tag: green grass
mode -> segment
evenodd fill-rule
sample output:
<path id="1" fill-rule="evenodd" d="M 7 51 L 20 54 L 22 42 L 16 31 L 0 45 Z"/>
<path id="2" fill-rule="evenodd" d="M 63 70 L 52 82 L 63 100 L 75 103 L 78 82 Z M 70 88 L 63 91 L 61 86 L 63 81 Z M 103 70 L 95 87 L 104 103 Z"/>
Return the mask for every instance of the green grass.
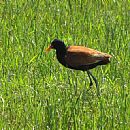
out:
<path id="1" fill-rule="evenodd" d="M 130 37 L 129 33 L 130 25 L 130 14 L 129 7 L 130 1 L 126 0 L 122 1 L 110 0 L 111 1 L 99 0 L 101 1 L 93 0 L 71 0 L 58 1 L 50 0 L 38 1 L 14 0 L 10 1 L 0 1 L 0 79 L 0 129 L 27 129 L 34 129 L 41 130 L 45 129 L 50 130 L 98 130 L 126 130 L 130 129 L 130 49 Z M 47 54 L 44 51 L 55 37 L 65 41 L 66 45 L 82 45 L 108 53 L 113 56 L 110 64 L 105 66 L 98 67 L 92 70 L 92 72 L 98 80 L 101 94 L 100 98 L 97 97 L 95 84 L 90 91 L 86 91 L 89 87 L 89 81 L 86 73 L 70 70 L 65 68 L 59 64 L 55 57 L 55 52 L 53 51 Z"/>

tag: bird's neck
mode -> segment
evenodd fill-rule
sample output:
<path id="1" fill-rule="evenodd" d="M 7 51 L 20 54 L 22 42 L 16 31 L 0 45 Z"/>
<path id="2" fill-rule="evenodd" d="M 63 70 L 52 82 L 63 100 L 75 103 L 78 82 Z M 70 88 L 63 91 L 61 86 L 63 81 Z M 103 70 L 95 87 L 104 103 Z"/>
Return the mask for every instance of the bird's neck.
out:
<path id="1" fill-rule="evenodd" d="M 66 66 L 65 57 L 66 53 L 66 49 L 62 49 L 64 50 L 57 50 L 56 53 L 58 61 L 63 65 Z"/>

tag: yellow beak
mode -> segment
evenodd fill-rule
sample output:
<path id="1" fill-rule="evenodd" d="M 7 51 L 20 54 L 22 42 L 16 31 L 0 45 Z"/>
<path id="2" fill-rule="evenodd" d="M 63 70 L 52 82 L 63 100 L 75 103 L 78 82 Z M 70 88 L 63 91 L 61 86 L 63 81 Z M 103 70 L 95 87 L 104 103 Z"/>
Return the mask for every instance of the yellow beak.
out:
<path id="1" fill-rule="evenodd" d="M 49 52 L 52 48 L 50 45 L 46 50 L 46 52 Z"/>

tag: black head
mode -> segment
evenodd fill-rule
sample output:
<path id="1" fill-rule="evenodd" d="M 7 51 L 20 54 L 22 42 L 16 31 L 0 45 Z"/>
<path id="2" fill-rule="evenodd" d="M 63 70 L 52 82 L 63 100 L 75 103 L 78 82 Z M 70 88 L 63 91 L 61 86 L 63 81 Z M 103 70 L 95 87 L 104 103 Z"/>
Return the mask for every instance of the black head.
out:
<path id="1" fill-rule="evenodd" d="M 61 50 L 65 49 L 66 47 L 63 41 L 56 39 L 54 39 L 51 44 L 51 47 L 52 49 Z"/>

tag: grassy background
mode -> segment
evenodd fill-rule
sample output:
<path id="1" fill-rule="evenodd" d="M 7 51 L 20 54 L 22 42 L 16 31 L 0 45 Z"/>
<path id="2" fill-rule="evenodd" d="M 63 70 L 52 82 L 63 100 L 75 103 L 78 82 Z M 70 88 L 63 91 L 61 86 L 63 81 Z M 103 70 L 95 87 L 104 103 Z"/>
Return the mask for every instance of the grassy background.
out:
<path id="1" fill-rule="evenodd" d="M 0 3 L 0 81 L 0 129 L 39 129 L 55 130 L 59 129 L 67 130 L 94 130 L 98 129 L 111 130 L 115 129 L 122 130 L 128 130 L 130 127 L 130 92 L 130 37 L 128 30 L 130 29 L 130 17 L 129 6 L 130 2 L 128 0 L 120 1 L 112 0 L 108 1 L 102 0 L 99 1 L 95 0 L 66 0 L 62 1 L 48 0 L 40 1 L 42 0 L 17 0 L 7 1 L 1 0 Z M 95 84 L 90 91 L 86 91 L 89 85 L 87 74 L 80 71 L 73 71 L 65 68 L 57 62 L 54 50 L 47 55 L 44 50 L 55 37 L 65 41 L 66 45 L 83 45 L 111 54 L 113 57 L 110 65 L 99 67 L 92 70 L 93 74 L 97 77 L 101 94 L 101 98 L 97 98 Z"/>

